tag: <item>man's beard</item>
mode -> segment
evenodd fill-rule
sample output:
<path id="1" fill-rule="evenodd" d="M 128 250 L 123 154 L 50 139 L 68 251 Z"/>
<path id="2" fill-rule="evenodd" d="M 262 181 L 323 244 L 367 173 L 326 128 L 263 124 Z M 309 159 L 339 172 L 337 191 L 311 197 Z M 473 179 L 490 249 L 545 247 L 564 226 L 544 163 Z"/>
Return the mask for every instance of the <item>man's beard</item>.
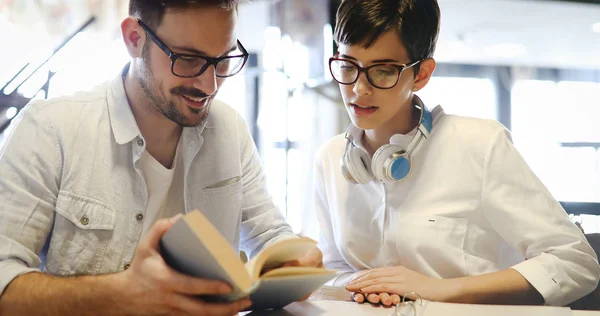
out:
<path id="1" fill-rule="evenodd" d="M 206 98 L 205 113 L 199 122 L 195 121 L 191 121 L 177 108 L 175 103 L 167 99 L 161 92 L 163 89 L 162 85 L 157 82 L 150 67 L 150 61 L 149 50 L 145 46 L 142 53 L 143 61 L 143 66 L 140 71 L 140 75 L 137 79 L 138 82 L 154 109 L 166 117 L 170 120 L 183 127 L 192 127 L 201 125 L 207 120 L 212 99 L 205 93 L 197 89 L 180 86 L 173 88 L 169 91 L 173 95 L 180 95 L 182 94 L 191 96 L 195 98 Z M 193 113 L 198 114 L 203 110 L 190 108 Z"/>

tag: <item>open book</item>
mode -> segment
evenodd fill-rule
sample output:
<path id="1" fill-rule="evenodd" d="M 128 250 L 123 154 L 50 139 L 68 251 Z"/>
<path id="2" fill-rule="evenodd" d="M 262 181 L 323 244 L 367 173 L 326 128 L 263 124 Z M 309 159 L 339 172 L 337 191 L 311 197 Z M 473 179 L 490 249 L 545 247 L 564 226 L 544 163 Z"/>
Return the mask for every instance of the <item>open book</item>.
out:
<path id="1" fill-rule="evenodd" d="M 200 211 L 192 211 L 178 220 L 161 239 L 160 244 L 162 256 L 168 264 L 176 270 L 188 275 L 206 279 L 221 280 L 231 285 L 233 290 L 230 294 L 223 296 L 202 297 L 207 300 L 230 301 L 249 296 L 253 303 L 252 309 L 278 308 L 305 297 L 335 276 L 336 272 L 324 268 L 302 267 L 280 267 L 282 263 L 301 258 L 316 246 L 316 242 L 308 238 L 297 238 L 285 239 L 269 245 L 251 260 L 245 264 L 239 259 L 238 254 L 221 234 Z M 265 270 L 269 271 L 261 274 Z"/>

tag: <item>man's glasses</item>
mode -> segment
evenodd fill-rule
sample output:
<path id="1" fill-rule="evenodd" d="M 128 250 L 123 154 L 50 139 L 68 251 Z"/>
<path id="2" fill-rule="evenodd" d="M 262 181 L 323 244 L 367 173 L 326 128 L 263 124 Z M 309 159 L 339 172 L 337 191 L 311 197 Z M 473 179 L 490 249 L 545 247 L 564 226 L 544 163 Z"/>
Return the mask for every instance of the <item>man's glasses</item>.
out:
<path id="1" fill-rule="evenodd" d="M 161 40 L 139 19 L 136 20 L 148 35 L 161 50 L 166 53 L 171 60 L 171 71 L 176 76 L 186 78 L 191 78 L 199 76 L 207 70 L 211 65 L 215 67 L 215 73 L 216 77 L 224 78 L 233 76 L 241 71 L 247 61 L 249 54 L 238 39 L 237 43 L 238 47 L 242 54 L 214 58 L 205 56 L 175 53 Z"/>
<path id="2" fill-rule="evenodd" d="M 375 87 L 381 89 L 391 89 L 397 84 L 403 71 L 418 64 L 421 60 L 412 63 L 400 65 L 392 64 L 374 64 L 364 68 L 352 61 L 334 56 L 329 59 L 329 67 L 333 78 L 339 83 L 345 85 L 354 84 L 358 79 L 363 71 L 366 75 L 368 82 Z"/>

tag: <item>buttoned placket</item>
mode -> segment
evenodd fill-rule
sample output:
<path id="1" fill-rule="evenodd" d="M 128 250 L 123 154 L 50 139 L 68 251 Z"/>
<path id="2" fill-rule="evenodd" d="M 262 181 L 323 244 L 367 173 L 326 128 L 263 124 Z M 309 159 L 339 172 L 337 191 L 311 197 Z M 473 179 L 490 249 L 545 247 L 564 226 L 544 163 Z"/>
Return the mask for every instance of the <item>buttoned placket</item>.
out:
<path id="1" fill-rule="evenodd" d="M 127 270 L 130 266 L 130 264 L 133 259 L 137 245 L 142 237 L 143 226 L 148 200 L 148 190 L 145 179 L 139 165 L 141 157 L 145 149 L 146 142 L 142 136 L 138 135 L 131 143 L 133 164 L 135 170 L 137 174 L 133 190 L 135 190 L 133 197 L 139 199 L 135 204 L 140 205 L 140 209 L 132 210 L 131 214 L 127 216 L 132 216 L 131 220 L 131 229 L 129 229 L 129 235 L 127 239 L 127 244 L 123 258 L 122 266 L 123 270 Z"/>

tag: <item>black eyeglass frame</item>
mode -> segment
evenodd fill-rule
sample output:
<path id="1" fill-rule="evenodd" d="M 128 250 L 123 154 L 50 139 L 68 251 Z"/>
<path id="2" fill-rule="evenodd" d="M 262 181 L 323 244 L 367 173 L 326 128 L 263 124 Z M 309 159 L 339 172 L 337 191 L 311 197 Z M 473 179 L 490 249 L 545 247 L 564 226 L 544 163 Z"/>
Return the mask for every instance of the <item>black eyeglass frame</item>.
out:
<path id="1" fill-rule="evenodd" d="M 373 87 L 384 90 L 391 89 L 395 87 L 399 81 L 401 75 L 403 71 L 409 69 L 424 60 L 418 60 L 412 63 L 408 63 L 400 65 L 395 64 L 381 63 L 374 64 L 364 68 L 360 66 L 355 62 L 351 60 L 340 57 L 336 55 L 329 59 L 329 68 L 331 75 L 334 80 L 340 84 L 344 85 L 348 85 L 355 84 L 360 76 L 360 74 L 364 72 L 366 76 L 368 81 Z M 397 78 L 393 85 L 389 87 L 381 87 L 373 83 L 370 77 L 368 71 L 372 68 L 379 66 L 387 66 L 397 68 L 398 72 Z M 333 61 L 342 61 L 347 62 L 351 64 L 356 67 L 358 71 L 355 79 L 351 82 L 340 82 L 335 76 L 333 72 L 332 65 Z"/>
<path id="2" fill-rule="evenodd" d="M 217 57 L 211 57 L 199 55 L 175 53 L 156 35 L 150 29 L 140 18 L 136 19 L 139 24 L 155 43 L 171 60 L 171 71 L 173 75 L 183 78 L 193 78 L 202 75 L 212 64 L 216 68 L 218 63 L 224 60 L 243 57 L 243 61 L 239 70 L 231 74 L 225 75 L 220 75 L 215 72 L 215 77 L 224 78 L 231 77 L 239 73 L 244 67 L 248 60 L 249 54 L 239 40 L 237 40 L 237 44 L 242 53 L 241 55 L 236 55 Z M 206 60 L 206 64 L 195 75 L 187 76 L 183 76 L 175 73 L 174 68 L 176 60 L 181 58 L 200 58 Z"/>

